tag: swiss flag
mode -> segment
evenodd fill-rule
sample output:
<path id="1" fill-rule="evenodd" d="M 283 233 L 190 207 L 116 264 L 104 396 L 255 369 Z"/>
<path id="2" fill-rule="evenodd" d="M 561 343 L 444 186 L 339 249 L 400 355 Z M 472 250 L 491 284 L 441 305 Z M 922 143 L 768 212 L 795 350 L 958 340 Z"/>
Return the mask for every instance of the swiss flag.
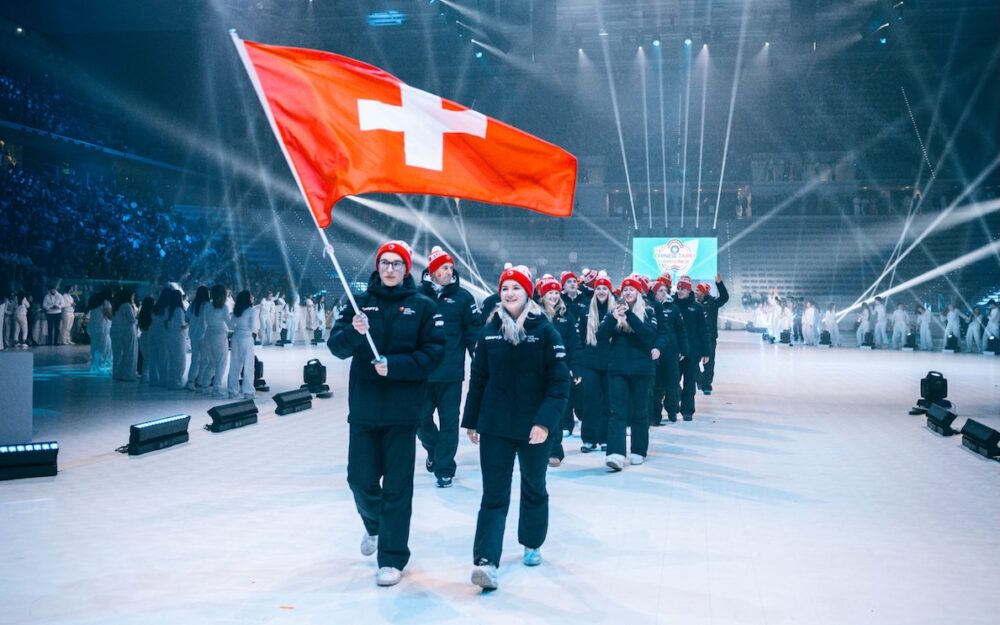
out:
<path id="1" fill-rule="evenodd" d="M 372 192 L 442 195 L 527 208 L 555 216 L 569 216 L 572 212 L 576 178 L 576 158 L 565 150 L 474 111 L 408 85 L 376 67 L 335 54 L 308 49 L 274 46 L 235 40 L 245 46 L 245 60 L 259 93 L 266 103 L 319 227 L 329 226 L 332 206 L 344 196 Z"/>

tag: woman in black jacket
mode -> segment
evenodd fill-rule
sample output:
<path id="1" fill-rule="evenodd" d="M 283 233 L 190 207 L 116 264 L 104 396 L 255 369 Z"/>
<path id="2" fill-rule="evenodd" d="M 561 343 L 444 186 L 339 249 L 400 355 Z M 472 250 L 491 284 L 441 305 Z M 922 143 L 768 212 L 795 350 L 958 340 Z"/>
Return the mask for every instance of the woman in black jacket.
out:
<path id="1" fill-rule="evenodd" d="M 624 279 L 621 286 L 622 296 L 612 314 L 603 320 L 598 331 L 598 339 L 610 340 L 608 375 L 608 392 L 610 399 L 610 411 L 606 465 L 612 471 L 621 471 L 625 463 L 626 424 L 631 427 L 631 464 L 638 465 L 643 463 L 648 452 L 649 429 L 648 398 L 655 369 L 651 353 L 657 334 L 657 323 L 653 309 L 646 306 L 641 294 L 642 284 L 638 276 L 633 275 Z"/>
<path id="2" fill-rule="evenodd" d="M 610 344 L 607 338 L 598 339 L 598 330 L 601 323 L 615 308 L 615 301 L 612 291 L 612 285 L 605 272 L 601 271 L 592 283 L 593 293 L 587 311 L 577 322 L 582 345 L 574 364 L 576 373 L 581 379 L 579 386 L 580 397 L 582 453 L 589 453 L 599 450 L 606 451 L 609 411 L 607 388 L 607 372 Z"/>
<path id="3" fill-rule="evenodd" d="M 569 313 L 561 295 L 561 284 L 553 276 L 545 276 L 539 287 L 540 302 L 542 310 L 559 334 L 566 351 L 565 361 L 574 385 L 580 382 L 578 375 L 574 370 L 574 360 L 580 349 L 580 340 L 576 325 L 576 318 Z M 565 455 L 562 443 L 564 425 L 573 422 L 572 401 L 568 401 L 559 426 L 550 432 L 549 467 L 559 467 Z"/>
<path id="4" fill-rule="evenodd" d="M 358 315 L 351 306 L 344 309 L 331 331 L 328 346 L 333 355 L 342 359 L 351 358 L 348 403 L 349 440 L 347 478 L 366 532 L 362 539 L 361 552 L 367 557 L 377 552 L 379 570 L 376 579 L 378 586 L 396 585 L 410 557 L 408 542 L 412 505 L 416 434 L 428 377 L 444 357 L 445 340 L 436 303 L 418 293 L 411 274 L 411 252 L 408 245 L 400 241 L 390 241 L 379 248 L 375 260 L 377 271 L 371 275 L 367 291 L 357 297 Z M 364 334 L 370 334 L 381 356 L 375 362 Z"/>
<path id="5" fill-rule="evenodd" d="M 570 380 L 565 360 L 565 349 L 556 330 L 531 298 L 534 285 L 527 267 L 519 266 L 505 270 L 500 277 L 500 306 L 489 316 L 481 333 L 473 360 L 462 424 L 473 444 L 479 445 L 483 490 L 474 543 L 472 582 L 485 590 L 495 590 L 498 583 L 497 567 L 500 561 L 506 517 L 509 509 L 514 458 L 518 459 L 521 477 L 521 492 L 518 539 L 525 548 L 523 564 L 533 567 L 541 563 L 540 547 L 546 536 L 548 524 L 548 495 L 545 482 L 548 456 L 547 437 L 558 427 L 568 400 Z"/>

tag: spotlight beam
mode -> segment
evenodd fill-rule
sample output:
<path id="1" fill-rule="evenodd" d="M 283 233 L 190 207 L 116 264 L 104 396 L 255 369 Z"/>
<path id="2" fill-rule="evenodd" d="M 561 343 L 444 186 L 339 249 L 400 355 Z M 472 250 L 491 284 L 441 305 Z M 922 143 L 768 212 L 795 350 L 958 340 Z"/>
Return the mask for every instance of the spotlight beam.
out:
<path id="1" fill-rule="evenodd" d="M 698 228 L 700 223 L 700 215 L 702 184 L 703 160 L 704 146 L 705 118 L 708 78 L 709 64 L 709 49 L 706 45 L 698 55 L 703 65 L 702 82 L 700 131 L 699 144 L 698 175 L 696 205 L 696 228 Z"/>
<path id="2" fill-rule="evenodd" d="M 652 212 L 651 179 L 650 170 L 649 141 L 648 118 L 647 100 L 646 65 L 646 57 L 643 49 L 640 46 L 638 55 L 639 59 L 639 66 L 642 101 L 644 135 L 645 153 L 645 171 L 647 186 L 647 209 L 650 231 L 653 227 Z"/>
<path id="3" fill-rule="evenodd" d="M 682 162 L 681 166 L 682 172 L 681 201 L 680 213 L 681 227 L 682 229 L 684 226 L 686 201 L 687 194 L 686 189 L 687 165 L 687 160 L 689 129 L 690 96 L 691 86 L 691 45 L 685 45 L 684 50 L 686 81 L 684 103 L 684 146 L 682 154 Z"/>
<path id="4" fill-rule="evenodd" d="M 747 26 L 749 19 L 750 0 L 744 0 L 742 11 L 735 70 L 731 92 L 727 125 L 717 198 L 713 223 L 713 230 L 716 229 L 721 201 L 721 195 L 725 174 L 735 106 L 738 90 L 743 57 Z"/>

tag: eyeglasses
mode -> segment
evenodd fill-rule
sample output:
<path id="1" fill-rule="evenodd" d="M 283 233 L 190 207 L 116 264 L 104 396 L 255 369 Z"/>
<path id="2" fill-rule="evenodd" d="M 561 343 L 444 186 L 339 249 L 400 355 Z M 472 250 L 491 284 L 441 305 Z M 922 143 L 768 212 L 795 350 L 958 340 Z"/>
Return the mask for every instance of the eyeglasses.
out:
<path id="1" fill-rule="evenodd" d="M 404 269 L 405 265 L 404 261 L 391 261 L 383 259 L 379 261 L 379 267 L 382 271 L 391 268 L 395 271 L 400 271 Z"/>

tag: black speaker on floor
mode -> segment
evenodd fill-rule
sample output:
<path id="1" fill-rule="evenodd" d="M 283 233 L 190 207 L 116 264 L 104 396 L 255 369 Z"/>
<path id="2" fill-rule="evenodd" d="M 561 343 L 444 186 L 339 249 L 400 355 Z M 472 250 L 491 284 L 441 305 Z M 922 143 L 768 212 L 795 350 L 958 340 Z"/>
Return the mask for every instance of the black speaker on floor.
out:
<path id="1" fill-rule="evenodd" d="M 304 367 L 303 372 L 303 376 L 304 384 L 299 388 L 306 389 L 319 398 L 330 398 L 333 394 L 326 383 L 327 371 L 325 366 L 317 359 L 310 359 Z"/>
<path id="2" fill-rule="evenodd" d="M 927 427 L 933 431 L 943 436 L 949 436 L 959 433 L 950 426 L 958 416 L 949 409 L 942 406 L 936 403 L 932 403 L 927 410 Z"/>
<path id="3" fill-rule="evenodd" d="M 276 394 L 272 397 L 277 405 L 276 414 L 281 415 L 285 415 L 309 409 L 312 407 L 312 394 L 306 389 L 299 389 Z"/>
<path id="4" fill-rule="evenodd" d="M 0 481 L 26 478 L 55 476 L 57 472 L 57 458 L 59 447 L 56 441 L 48 442 L 0 445 Z"/>
<path id="5" fill-rule="evenodd" d="M 182 414 L 172 416 L 132 425 L 130 429 L 130 435 L 127 447 L 127 453 L 132 456 L 139 455 L 189 441 L 188 426 L 191 416 Z"/>
<path id="6" fill-rule="evenodd" d="M 780 332 L 780 343 L 785 344 L 791 344 L 791 334 L 789 330 L 784 330 Z"/>
<path id="7" fill-rule="evenodd" d="M 270 390 L 264 378 L 264 366 L 262 361 L 255 356 L 254 361 L 254 387 L 256 391 L 267 392 Z"/>
<path id="8" fill-rule="evenodd" d="M 911 350 L 916 350 L 917 346 L 917 334 L 911 330 L 906 333 L 904 348 Z"/>
<path id="9" fill-rule="evenodd" d="M 986 343 L 985 352 L 992 353 L 996 355 L 1000 355 L 1000 337 L 992 336 L 987 336 Z"/>
<path id="10" fill-rule="evenodd" d="M 1000 457 L 1000 432 L 970 418 L 963 426 L 961 431 L 963 445 L 976 453 L 992 459 Z"/>
<path id="11" fill-rule="evenodd" d="M 869 331 L 864 334 L 863 339 L 862 346 L 867 347 L 874 347 L 875 342 L 874 339 L 874 332 Z"/>
<path id="12" fill-rule="evenodd" d="M 257 423 L 258 419 L 258 408 L 253 400 L 244 400 L 210 408 L 208 413 L 212 420 L 212 425 L 206 425 L 205 429 L 217 433 Z"/>
<path id="13" fill-rule="evenodd" d="M 946 339 L 945 350 L 949 350 L 955 352 L 959 352 L 959 341 L 957 336 L 950 334 Z"/>
<path id="14" fill-rule="evenodd" d="M 828 330 L 823 330 L 820 334 L 820 345 L 828 346 L 832 346 L 831 334 Z"/>

